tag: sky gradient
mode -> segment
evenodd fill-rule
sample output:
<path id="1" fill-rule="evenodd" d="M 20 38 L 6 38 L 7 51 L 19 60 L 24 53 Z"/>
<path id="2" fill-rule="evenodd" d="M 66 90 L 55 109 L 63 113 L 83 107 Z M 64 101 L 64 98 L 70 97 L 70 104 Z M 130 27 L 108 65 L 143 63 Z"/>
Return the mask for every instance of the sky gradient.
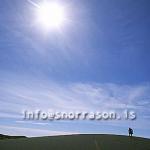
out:
<path id="1" fill-rule="evenodd" d="M 74 133 L 100 133 L 127 134 L 128 127 L 132 127 L 135 131 L 136 136 L 150 137 L 150 56 L 150 16 L 150 0 L 126 0 L 122 1 L 118 0 L 94 0 L 90 1 L 84 0 L 77 1 L 73 0 L 58 0 L 56 1 L 65 7 L 67 14 L 67 20 L 60 29 L 44 30 L 40 25 L 35 22 L 35 7 L 27 0 L 0 0 L 0 133 L 6 134 L 34 136 L 67 134 Z M 90 111 L 113 110 L 119 111 L 126 109 L 133 109 L 137 114 L 137 119 L 134 121 L 43 121 L 26 121 L 22 120 L 22 111 L 25 109 L 33 109 L 65 111 Z M 33 0 L 34 3 L 39 3 L 41 0 Z"/>

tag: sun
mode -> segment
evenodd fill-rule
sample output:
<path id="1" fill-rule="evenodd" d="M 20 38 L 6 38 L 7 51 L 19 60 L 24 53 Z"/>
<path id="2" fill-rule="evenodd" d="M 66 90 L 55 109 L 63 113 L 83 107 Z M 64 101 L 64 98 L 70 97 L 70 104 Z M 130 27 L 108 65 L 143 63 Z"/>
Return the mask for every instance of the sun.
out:
<path id="1" fill-rule="evenodd" d="M 36 16 L 37 14 L 37 20 L 39 24 L 43 26 L 43 27 L 47 29 L 52 28 L 58 28 L 62 26 L 64 24 L 65 20 L 65 12 L 64 7 L 57 3 L 44 2 L 38 5 Z"/>

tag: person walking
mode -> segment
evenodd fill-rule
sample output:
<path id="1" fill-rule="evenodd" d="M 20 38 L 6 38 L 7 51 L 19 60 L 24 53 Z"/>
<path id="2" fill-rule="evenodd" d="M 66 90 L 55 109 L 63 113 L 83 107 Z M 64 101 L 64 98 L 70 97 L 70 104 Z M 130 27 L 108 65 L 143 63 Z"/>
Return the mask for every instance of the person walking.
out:
<path id="1" fill-rule="evenodd" d="M 133 133 L 133 129 L 129 128 L 128 131 L 130 137 L 132 137 Z"/>

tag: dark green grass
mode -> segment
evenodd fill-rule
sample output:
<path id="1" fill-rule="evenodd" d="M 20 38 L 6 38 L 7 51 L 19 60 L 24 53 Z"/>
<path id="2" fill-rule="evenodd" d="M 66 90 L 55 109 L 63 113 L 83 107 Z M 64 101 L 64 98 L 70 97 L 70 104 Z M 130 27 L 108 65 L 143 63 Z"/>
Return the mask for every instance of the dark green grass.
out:
<path id="1" fill-rule="evenodd" d="M 58 136 L 46 137 L 30 138 L 14 139 L 4 140 L 0 140 L 0 150 L 150 150 L 150 139 L 140 138 L 136 137 L 132 137 L 112 135 L 69 135 L 65 136 Z"/>
<path id="2" fill-rule="evenodd" d="M 9 139 L 14 139 L 23 138 L 27 138 L 24 136 L 12 136 L 0 134 L 0 140 Z"/>

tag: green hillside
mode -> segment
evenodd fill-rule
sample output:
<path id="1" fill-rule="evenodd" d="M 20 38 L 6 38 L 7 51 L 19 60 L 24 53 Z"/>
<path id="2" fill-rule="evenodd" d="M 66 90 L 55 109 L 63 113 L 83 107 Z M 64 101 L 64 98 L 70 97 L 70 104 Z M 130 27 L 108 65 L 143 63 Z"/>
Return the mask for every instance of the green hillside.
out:
<path id="1" fill-rule="evenodd" d="M 0 140 L 0 150 L 150 150 L 150 139 L 140 138 L 136 137 L 132 137 L 113 135 L 68 135 L 64 136 L 60 136 L 44 137 L 30 138 L 14 139 L 4 140 Z"/>
<path id="2" fill-rule="evenodd" d="M 4 139 L 2 140 L 7 139 L 14 139 L 23 138 L 27 138 L 24 136 L 12 136 L 0 134 L 0 140 Z"/>

